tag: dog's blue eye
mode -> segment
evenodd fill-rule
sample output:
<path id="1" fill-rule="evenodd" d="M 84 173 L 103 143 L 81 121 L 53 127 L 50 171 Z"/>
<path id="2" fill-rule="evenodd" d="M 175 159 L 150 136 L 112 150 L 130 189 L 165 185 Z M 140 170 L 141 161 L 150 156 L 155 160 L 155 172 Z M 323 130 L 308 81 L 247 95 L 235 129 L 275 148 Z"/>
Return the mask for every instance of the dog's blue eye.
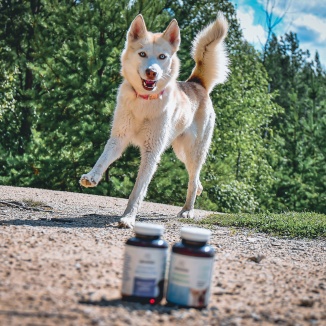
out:
<path id="1" fill-rule="evenodd" d="M 144 52 L 140 52 L 139 55 L 141 57 L 146 57 L 146 53 Z"/>
<path id="2" fill-rule="evenodd" d="M 166 57 L 166 55 L 162 54 L 160 54 L 159 57 L 159 59 L 164 60 Z"/>

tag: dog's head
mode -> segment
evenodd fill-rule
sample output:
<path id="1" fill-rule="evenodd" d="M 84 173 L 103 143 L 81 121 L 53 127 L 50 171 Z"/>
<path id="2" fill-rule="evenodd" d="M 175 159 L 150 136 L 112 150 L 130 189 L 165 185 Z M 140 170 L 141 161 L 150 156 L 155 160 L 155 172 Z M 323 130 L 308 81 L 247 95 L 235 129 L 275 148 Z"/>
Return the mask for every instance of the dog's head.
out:
<path id="1" fill-rule="evenodd" d="M 138 15 L 133 21 L 128 31 L 125 48 L 121 56 L 122 70 L 121 72 L 124 78 L 130 83 L 137 93 L 142 94 L 158 93 L 166 87 L 170 80 L 177 78 L 179 67 L 179 62 L 176 53 L 180 44 L 180 31 L 176 20 L 172 20 L 166 30 L 162 33 L 150 33 L 147 29 L 142 15 Z"/>
<path id="2" fill-rule="evenodd" d="M 197 307 L 201 307 L 205 305 L 206 299 L 207 289 L 200 290 L 192 289 L 191 290 L 192 300 L 192 304 Z"/>

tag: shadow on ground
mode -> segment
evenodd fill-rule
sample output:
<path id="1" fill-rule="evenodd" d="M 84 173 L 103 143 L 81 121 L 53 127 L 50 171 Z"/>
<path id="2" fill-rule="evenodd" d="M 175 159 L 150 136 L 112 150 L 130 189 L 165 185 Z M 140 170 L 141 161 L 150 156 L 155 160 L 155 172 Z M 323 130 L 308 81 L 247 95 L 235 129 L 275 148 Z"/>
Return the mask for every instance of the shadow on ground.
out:
<path id="1" fill-rule="evenodd" d="M 20 219 L 4 220 L 0 221 L 0 225 L 13 225 L 17 226 L 22 225 L 26 225 L 34 227 L 52 227 L 75 228 L 118 228 L 118 223 L 121 217 L 116 215 L 85 214 L 87 215 L 76 216 L 74 217 L 56 217 L 50 218 L 42 217 L 38 219 Z M 146 217 L 137 217 L 137 221 L 144 222 L 165 221 L 169 218 L 165 217 Z M 176 218 L 171 217 L 172 220 Z"/>
<path id="2" fill-rule="evenodd" d="M 120 307 L 122 306 L 130 311 L 137 310 L 146 310 L 157 311 L 161 313 L 164 313 L 171 314 L 172 311 L 180 309 L 180 307 L 176 305 L 168 304 L 170 303 L 162 304 L 151 305 L 149 304 L 142 304 L 138 302 L 133 302 L 127 301 L 120 299 L 114 299 L 110 300 L 103 299 L 99 300 L 81 300 L 78 302 L 79 304 L 95 306 L 104 307 L 109 307 L 113 306 L 116 307 Z"/>

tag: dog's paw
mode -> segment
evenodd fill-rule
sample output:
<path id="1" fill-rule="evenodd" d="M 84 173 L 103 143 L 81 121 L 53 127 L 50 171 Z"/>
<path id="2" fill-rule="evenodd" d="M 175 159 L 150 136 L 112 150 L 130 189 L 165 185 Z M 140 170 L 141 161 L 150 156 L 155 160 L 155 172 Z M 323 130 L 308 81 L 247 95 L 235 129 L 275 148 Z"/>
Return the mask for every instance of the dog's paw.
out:
<path id="1" fill-rule="evenodd" d="M 182 218 L 189 218 L 193 219 L 194 217 L 194 209 L 186 210 L 187 209 L 183 209 L 178 213 L 177 217 Z"/>
<path id="2" fill-rule="evenodd" d="M 82 175 L 79 181 L 80 185 L 84 187 L 96 187 L 98 183 L 100 180 L 100 176 L 97 175 L 90 172 L 90 173 Z"/>
<path id="3" fill-rule="evenodd" d="M 122 217 L 119 222 L 118 226 L 121 228 L 133 228 L 135 224 L 135 216 L 125 215 L 127 216 Z"/>

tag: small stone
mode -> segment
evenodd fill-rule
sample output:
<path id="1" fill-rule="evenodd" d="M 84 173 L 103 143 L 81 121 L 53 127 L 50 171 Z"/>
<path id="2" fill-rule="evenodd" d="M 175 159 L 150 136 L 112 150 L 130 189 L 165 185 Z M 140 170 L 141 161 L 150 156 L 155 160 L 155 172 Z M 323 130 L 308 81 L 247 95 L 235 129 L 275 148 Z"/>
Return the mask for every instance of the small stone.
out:
<path id="1" fill-rule="evenodd" d="M 299 302 L 299 306 L 306 307 L 313 307 L 314 303 L 315 302 L 311 299 L 306 297 L 302 298 L 301 298 Z"/>
<path id="2" fill-rule="evenodd" d="M 293 247 L 291 248 L 292 250 L 305 251 L 305 248 L 301 247 Z"/>
<path id="3" fill-rule="evenodd" d="M 260 263 L 265 257 L 264 255 L 257 254 L 259 255 L 253 256 L 248 258 L 249 261 L 252 261 L 256 263 Z"/>
<path id="4" fill-rule="evenodd" d="M 251 316 L 255 321 L 257 321 L 261 320 L 260 316 L 255 313 L 252 313 Z"/>
<path id="5" fill-rule="evenodd" d="M 209 316 L 209 311 L 207 309 L 203 309 L 201 312 L 202 316 L 207 317 Z"/>

